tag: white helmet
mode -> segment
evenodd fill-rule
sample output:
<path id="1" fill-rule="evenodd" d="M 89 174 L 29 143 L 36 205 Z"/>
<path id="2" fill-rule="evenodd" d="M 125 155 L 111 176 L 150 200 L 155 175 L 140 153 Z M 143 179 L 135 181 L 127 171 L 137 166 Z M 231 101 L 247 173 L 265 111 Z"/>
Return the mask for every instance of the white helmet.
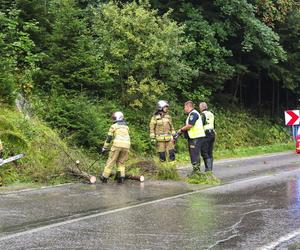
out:
<path id="1" fill-rule="evenodd" d="M 159 100 L 157 103 L 157 109 L 158 111 L 162 111 L 164 107 L 169 107 L 169 105 L 167 101 L 163 100 Z"/>
<path id="2" fill-rule="evenodd" d="M 112 119 L 115 121 L 123 121 L 124 120 L 124 116 L 122 112 L 118 111 L 116 112 L 114 112 L 112 116 Z"/>

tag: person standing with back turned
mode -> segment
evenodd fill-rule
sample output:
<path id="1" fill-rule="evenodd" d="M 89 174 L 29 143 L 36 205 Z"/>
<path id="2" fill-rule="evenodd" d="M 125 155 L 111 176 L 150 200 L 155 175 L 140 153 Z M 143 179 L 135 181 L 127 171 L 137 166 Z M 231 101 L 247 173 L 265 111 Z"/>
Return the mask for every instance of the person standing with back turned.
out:
<path id="1" fill-rule="evenodd" d="M 203 125 L 204 125 L 205 137 L 201 150 L 201 155 L 203 158 L 205 165 L 205 171 L 212 171 L 213 167 L 213 148 L 215 140 L 214 119 L 214 114 L 210 111 L 206 110 L 209 108 L 205 102 L 201 102 L 199 105 L 200 113 L 202 117 Z"/>
<path id="2" fill-rule="evenodd" d="M 112 144 L 107 162 L 103 172 L 100 178 L 103 183 L 107 183 L 109 177 L 112 169 L 114 165 L 117 165 L 117 173 L 116 177 L 118 183 L 123 184 L 125 179 L 125 161 L 127 160 L 130 148 L 130 142 L 129 129 L 124 119 L 124 116 L 122 112 L 118 111 L 118 112 L 113 113 L 112 117 L 113 123 L 110 128 L 108 133 L 107 138 L 102 149 L 102 154 L 109 150 L 109 146 L 111 142 Z"/>

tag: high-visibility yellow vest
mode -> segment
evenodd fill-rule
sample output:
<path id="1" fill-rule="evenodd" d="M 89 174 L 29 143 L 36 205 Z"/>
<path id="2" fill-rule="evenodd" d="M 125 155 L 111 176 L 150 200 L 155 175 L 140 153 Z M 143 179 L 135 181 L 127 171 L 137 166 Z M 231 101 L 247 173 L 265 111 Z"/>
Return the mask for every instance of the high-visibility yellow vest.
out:
<path id="1" fill-rule="evenodd" d="M 197 114 L 199 118 L 198 118 L 196 122 L 193 126 L 192 128 L 187 131 L 188 133 L 189 138 L 193 139 L 201 137 L 205 137 L 205 134 L 203 125 L 201 117 L 198 111 L 194 110 L 192 110 L 189 114 L 186 120 L 186 126 L 188 123 L 191 115 L 196 114 Z"/>
<path id="2" fill-rule="evenodd" d="M 205 116 L 206 120 L 206 125 L 205 123 L 204 128 L 205 132 L 207 130 L 214 130 L 214 116 L 212 112 L 205 110 L 202 112 Z"/>

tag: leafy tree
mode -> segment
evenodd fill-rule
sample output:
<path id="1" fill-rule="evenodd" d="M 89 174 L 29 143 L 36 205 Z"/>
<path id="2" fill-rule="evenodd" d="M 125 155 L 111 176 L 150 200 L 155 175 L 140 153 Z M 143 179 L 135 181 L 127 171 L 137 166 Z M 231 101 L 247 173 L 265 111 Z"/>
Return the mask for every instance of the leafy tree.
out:
<path id="1" fill-rule="evenodd" d="M 50 26 L 51 30 L 46 39 L 46 45 L 45 56 L 42 61 L 40 74 L 36 75 L 36 80 L 40 88 L 46 91 L 53 89 L 67 89 L 74 89 L 79 91 L 88 90 L 96 90 L 100 87 L 99 82 L 101 82 L 101 76 L 99 76 L 98 71 L 93 52 L 90 48 L 92 39 L 89 35 L 89 30 L 83 17 L 82 12 L 76 5 L 74 0 L 58 1 L 60 0 L 53 0 L 49 5 L 49 10 L 48 10 L 53 18 L 53 22 Z"/>
<path id="2" fill-rule="evenodd" d="M 297 1 L 291 0 L 257 0 L 253 3 L 257 6 L 257 13 L 264 23 L 265 23 L 269 26 L 274 27 L 276 23 L 283 23 L 291 10 L 298 7 L 297 5 L 298 5 Z"/>
<path id="3" fill-rule="evenodd" d="M 218 40 L 216 26 L 212 25 L 203 17 L 201 9 L 193 7 L 191 4 L 183 4 L 181 10 L 182 13 L 181 18 L 184 16 L 185 33 L 189 38 L 193 45 L 190 50 L 184 54 L 186 62 L 196 72 L 194 76 L 192 84 L 188 83 L 181 87 L 182 90 L 186 99 L 193 99 L 199 101 L 199 99 L 205 100 L 214 92 L 218 90 L 223 90 L 223 82 L 231 78 L 235 69 L 225 60 L 232 56 L 231 51 L 222 46 Z"/>
<path id="4" fill-rule="evenodd" d="M 36 64 L 38 57 L 37 55 L 33 53 L 34 45 L 33 41 L 31 40 L 27 31 L 36 28 L 36 24 L 29 22 L 25 22 L 21 24 L 19 17 L 20 10 L 15 9 L 10 9 L 5 13 L 0 11 L 0 98 L 5 102 L 12 104 L 15 98 L 17 88 L 25 94 L 29 94 L 33 87 L 32 74 L 37 71 Z"/>
<path id="5" fill-rule="evenodd" d="M 182 53 L 192 44 L 184 38 L 184 28 L 171 19 L 169 12 L 161 16 L 159 16 L 156 10 L 151 9 L 148 3 L 138 3 L 134 2 L 125 4 L 118 4 L 111 2 L 102 5 L 94 9 L 94 20 L 93 29 L 95 40 L 95 51 L 101 71 L 112 79 L 103 86 L 103 91 L 113 98 L 120 98 L 121 102 L 134 108 L 146 107 L 154 103 L 160 96 L 167 95 L 169 98 L 173 92 L 173 88 L 179 84 L 189 79 L 192 73 L 190 67 L 181 59 Z"/>

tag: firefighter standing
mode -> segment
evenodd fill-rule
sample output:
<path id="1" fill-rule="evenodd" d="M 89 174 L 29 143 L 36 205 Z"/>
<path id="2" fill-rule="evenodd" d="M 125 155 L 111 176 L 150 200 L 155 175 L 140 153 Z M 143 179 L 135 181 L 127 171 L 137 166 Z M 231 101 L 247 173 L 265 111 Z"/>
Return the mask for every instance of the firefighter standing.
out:
<path id="1" fill-rule="evenodd" d="M 112 116 L 114 123 L 110 128 L 108 134 L 107 138 L 102 149 L 102 153 L 108 151 L 109 146 L 112 141 L 112 144 L 107 162 L 103 172 L 100 178 L 103 183 L 107 183 L 109 177 L 112 169 L 114 165 L 117 165 L 117 182 L 123 184 L 125 179 L 125 162 L 128 157 L 130 147 L 130 143 L 129 128 L 124 120 L 124 116 L 122 112 L 115 112 Z"/>
<path id="2" fill-rule="evenodd" d="M 0 142 L 0 164 L 3 160 L 3 145 L 1 139 Z"/>
<path id="3" fill-rule="evenodd" d="M 190 158 L 193 169 L 192 175 L 198 172 L 201 172 L 200 165 L 200 154 L 203 141 L 205 134 L 201 116 L 198 111 L 194 109 L 194 105 L 192 101 L 187 101 L 184 105 L 184 112 L 188 114 L 185 126 L 179 129 L 177 133 L 179 134 L 184 133 L 185 138 L 187 139 L 188 143 Z"/>
<path id="4" fill-rule="evenodd" d="M 212 171 L 213 167 L 213 148 L 215 140 L 214 121 L 214 114 L 211 112 L 207 110 L 208 106 L 205 102 L 201 102 L 199 105 L 200 113 L 201 111 L 202 120 L 204 125 L 205 137 L 202 147 L 201 151 L 201 155 L 203 158 L 205 165 L 205 171 Z"/>
<path id="5" fill-rule="evenodd" d="M 171 163 L 175 163 L 175 152 L 174 148 L 173 135 L 175 135 L 175 130 L 173 126 L 171 117 L 168 112 L 169 105 L 167 101 L 161 100 L 157 102 L 157 110 L 152 117 L 150 123 L 150 138 L 152 142 L 156 144 L 156 148 L 159 158 L 161 162 L 166 162 L 167 152 Z"/>

